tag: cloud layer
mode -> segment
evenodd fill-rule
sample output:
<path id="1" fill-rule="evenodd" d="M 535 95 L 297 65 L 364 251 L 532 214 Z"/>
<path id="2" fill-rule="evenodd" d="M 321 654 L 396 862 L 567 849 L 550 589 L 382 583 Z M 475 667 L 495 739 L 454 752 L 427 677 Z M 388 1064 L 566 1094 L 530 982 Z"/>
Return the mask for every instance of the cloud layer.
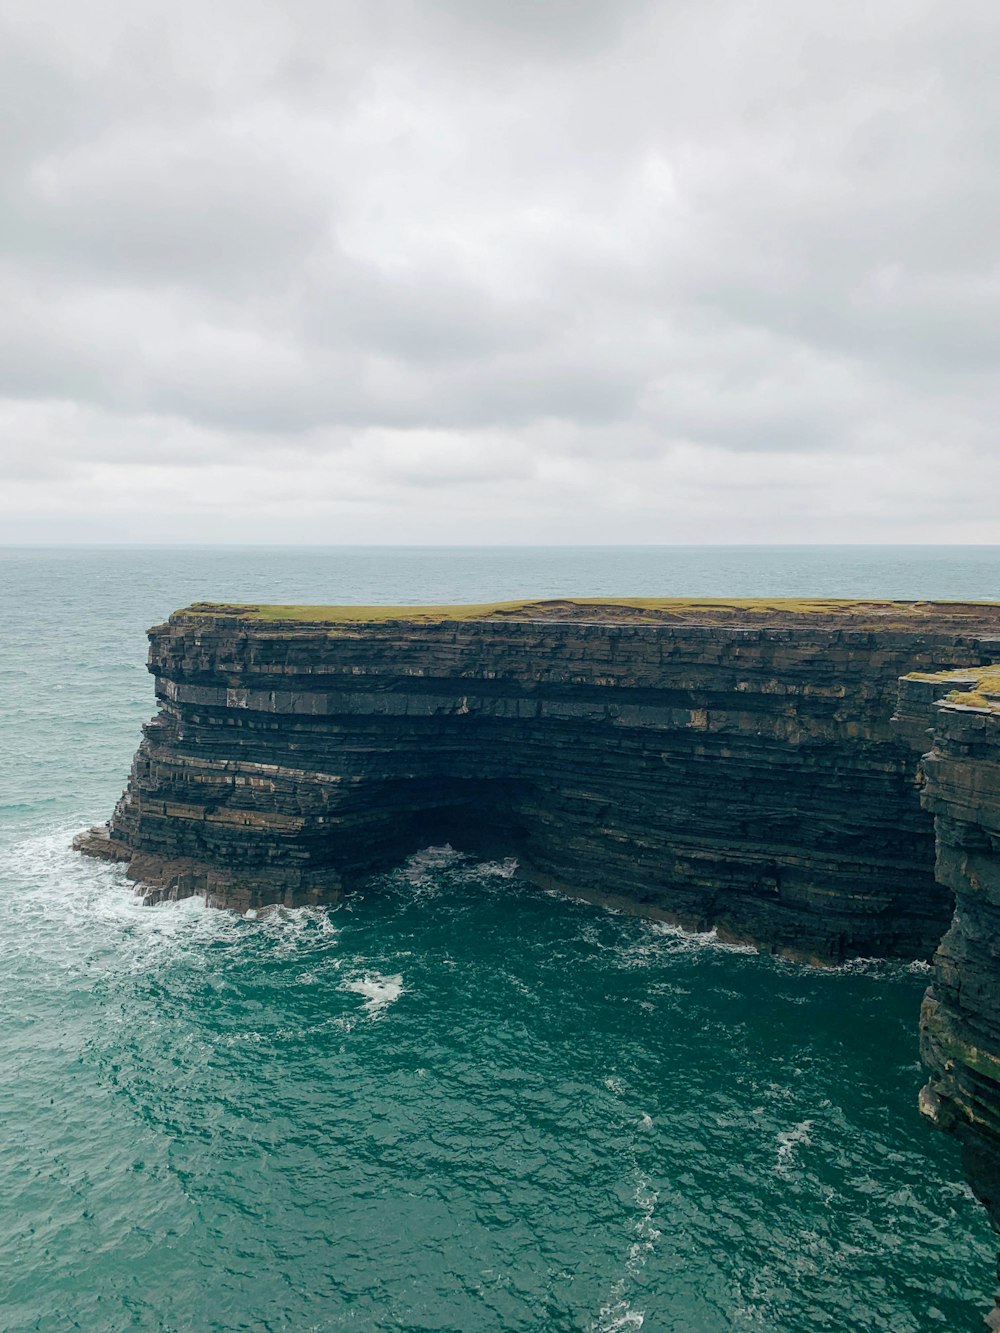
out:
<path id="1" fill-rule="evenodd" d="M 9 131 L 0 145 L 0 414 L 3 446 L 0 540 L 317 541 L 1000 541 L 999 407 L 1000 100 L 992 60 L 1000 35 L 1000 10 L 988 0 L 964 3 L 960 22 L 935 0 L 846 1 L 837 7 L 724 0 L 218 0 L 210 6 L 179 0 L 0 0 L 0 101 Z"/>

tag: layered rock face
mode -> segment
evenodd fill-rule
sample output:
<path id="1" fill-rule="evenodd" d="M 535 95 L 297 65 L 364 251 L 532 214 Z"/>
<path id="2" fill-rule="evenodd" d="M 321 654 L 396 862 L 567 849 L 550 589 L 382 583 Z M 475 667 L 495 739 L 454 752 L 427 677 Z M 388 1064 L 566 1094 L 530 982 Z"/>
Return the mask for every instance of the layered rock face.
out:
<path id="1" fill-rule="evenodd" d="M 109 826 L 81 839 L 82 850 L 129 860 L 131 876 L 162 894 L 206 893 L 213 903 L 237 907 L 330 900 L 344 884 L 433 841 L 519 856 L 524 872 L 542 883 L 613 898 L 694 928 L 710 928 L 800 957 L 835 961 L 852 955 L 929 956 L 951 916 L 951 894 L 934 881 L 931 815 L 920 808 L 908 735 L 890 724 L 900 674 L 977 666 L 996 658 L 1000 607 L 951 604 L 737 604 L 561 602 L 490 608 L 359 612 L 355 609 L 194 607 L 149 632 L 160 714 L 146 728 L 127 788 Z"/>
<path id="2" fill-rule="evenodd" d="M 962 1142 L 965 1170 L 975 1192 L 987 1207 L 993 1227 L 1000 1232 L 1000 669 L 982 672 L 954 673 L 935 679 L 913 678 L 900 681 L 899 716 L 912 735 L 932 718 L 932 747 L 921 761 L 923 777 L 922 803 L 934 815 L 937 850 L 937 878 L 954 896 L 955 914 L 935 956 L 933 980 L 921 1012 L 921 1049 L 931 1076 L 921 1095 L 921 1109 L 942 1128 L 956 1134 Z M 988 1323 L 1000 1329 L 1000 1296 Z"/>

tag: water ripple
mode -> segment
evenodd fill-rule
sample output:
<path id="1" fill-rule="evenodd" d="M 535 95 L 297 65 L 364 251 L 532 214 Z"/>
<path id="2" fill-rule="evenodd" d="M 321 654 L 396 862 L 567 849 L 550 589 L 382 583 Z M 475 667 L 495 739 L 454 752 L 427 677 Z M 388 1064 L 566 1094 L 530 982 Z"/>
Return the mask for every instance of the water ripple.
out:
<path id="1" fill-rule="evenodd" d="M 119 869 L 73 857 L 63 828 L 0 850 L 4 938 L 0 983 L 9 1019 L 0 1040 L 15 1136 L 0 1147 L 0 1185 L 7 1201 L 0 1241 L 16 1272 L 5 1328 L 43 1329 L 70 1319 L 89 1329 L 140 1327 L 567 1329 L 918 1330 L 967 1324 L 987 1284 L 992 1241 L 960 1177 L 952 1143 L 927 1131 L 915 1113 L 914 1018 L 923 979 L 901 968 L 866 967 L 819 974 L 537 891 L 518 881 L 512 863 L 478 863 L 435 848 L 333 909 L 272 910 L 247 919 L 191 901 L 143 908 Z"/>

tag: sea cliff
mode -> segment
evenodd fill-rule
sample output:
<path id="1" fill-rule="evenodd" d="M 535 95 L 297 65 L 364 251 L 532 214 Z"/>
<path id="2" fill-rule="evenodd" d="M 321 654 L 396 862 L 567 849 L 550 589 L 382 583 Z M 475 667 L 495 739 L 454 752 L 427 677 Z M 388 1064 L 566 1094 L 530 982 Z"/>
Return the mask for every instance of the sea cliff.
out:
<path id="1" fill-rule="evenodd" d="M 935 881 L 931 815 L 919 806 L 911 747 L 891 722 L 900 674 L 980 666 L 997 656 L 1000 608 L 981 604 L 634 601 L 569 601 L 447 608 L 329 608 L 194 606 L 150 631 L 150 659 L 161 711 L 145 730 L 128 785 L 109 826 L 81 839 L 82 850 L 129 860 L 129 874 L 158 894 L 205 893 L 212 903 L 240 908 L 331 900 L 350 882 L 432 841 L 517 855 L 525 873 L 542 883 L 613 900 L 651 914 L 805 959 L 835 961 L 858 955 L 929 957 L 952 916 L 951 894 Z"/>
<path id="2" fill-rule="evenodd" d="M 443 608 L 192 606 L 149 632 L 159 713 L 145 728 L 128 783 L 109 823 L 75 840 L 84 853 L 122 860 L 150 898 L 204 894 L 210 903 L 239 909 L 333 901 L 346 885 L 430 842 L 518 856 L 523 874 L 539 882 L 819 964 L 862 956 L 936 959 L 921 1019 L 921 1052 L 931 1075 L 919 1103 L 931 1121 L 960 1138 L 968 1178 L 1000 1231 L 1000 669 L 1000 604 L 712 601 L 541 602 Z M 988 1322 L 1000 1329 L 1000 1298 Z"/>
<path id="3" fill-rule="evenodd" d="M 921 1094 L 921 1109 L 935 1124 L 960 1138 L 966 1172 L 974 1191 L 987 1208 L 993 1228 L 1000 1231 L 1000 669 L 911 676 L 900 681 L 899 723 L 925 753 L 920 763 L 922 804 L 935 818 L 937 879 L 953 896 L 955 914 L 934 958 L 933 979 L 921 1011 L 921 1052 L 931 1077 Z M 1000 1295 L 987 1323 L 1000 1330 Z"/>

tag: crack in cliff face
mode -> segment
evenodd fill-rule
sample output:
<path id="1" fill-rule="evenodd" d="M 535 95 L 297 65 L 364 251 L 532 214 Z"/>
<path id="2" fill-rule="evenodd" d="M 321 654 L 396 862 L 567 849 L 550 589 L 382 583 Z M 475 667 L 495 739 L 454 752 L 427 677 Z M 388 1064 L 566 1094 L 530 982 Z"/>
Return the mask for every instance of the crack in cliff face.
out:
<path id="1" fill-rule="evenodd" d="M 529 878 L 815 963 L 856 956 L 929 958 L 937 947 L 934 978 L 922 1016 L 922 1050 L 932 1076 L 920 1099 L 923 1112 L 961 1138 L 968 1177 L 1000 1230 L 1000 715 L 988 664 L 1000 658 L 1000 605 L 820 602 L 691 602 L 633 599 L 625 603 L 567 601 L 472 608 L 314 608 L 197 606 L 150 631 L 150 659 L 160 711 L 146 727 L 125 792 L 108 825 L 76 841 L 88 853 L 121 859 L 150 896 L 204 894 L 210 903 L 238 908 L 331 901 L 351 883 L 434 841 L 518 859 Z M 933 746 L 914 777 L 934 714 Z"/>

